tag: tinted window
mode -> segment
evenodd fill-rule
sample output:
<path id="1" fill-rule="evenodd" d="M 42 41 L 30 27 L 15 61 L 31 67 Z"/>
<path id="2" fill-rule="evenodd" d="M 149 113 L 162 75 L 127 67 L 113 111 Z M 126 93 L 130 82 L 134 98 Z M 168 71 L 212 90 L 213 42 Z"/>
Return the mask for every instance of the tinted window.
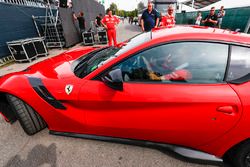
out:
<path id="1" fill-rule="evenodd" d="M 179 43 L 175 43 L 158 46 L 148 50 L 142 52 L 126 60 L 113 68 L 121 68 L 123 75 L 124 82 L 128 81 L 159 82 L 167 82 L 206 83 L 219 83 L 223 82 L 226 67 L 227 63 L 228 51 L 228 46 L 223 44 L 208 43 L 200 42 L 183 42 Z"/>
<path id="2" fill-rule="evenodd" d="M 228 72 L 228 76 L 227 80 L 229 81 L 233 80 L 238 79 L 250 73 L 250 48 L 237 46 L 232 46 L 231 58 L 229 70 Z"/>
<path id="3" fill-rule="evenodd" d="M 120 47 L 109 47 L 94 51 L 88 54 L 83 56 L 73 63 L 74 74 L 80 78 L 83 78 L 100 67 L 101 66 L 115 58 L 124 53 L 150 40 L 151 38 L 151 32 L 147 32 L 149 33 L 143 33 L 135 36 L 124 43 L 124 46 Z"/>
<path id="4" fill-rule="evenodd" d="M 82 78 L 86 76 L 104 64 L 111 60 L 115 58 L 115 53 L 117 53 L 118 52 L 120 48 L 113 47 L 109 47 L 107 48 L 103 48 L 99 50 L 94 51 L 82 57 L 73 63 L 74 74 L 80 78 Z"/>

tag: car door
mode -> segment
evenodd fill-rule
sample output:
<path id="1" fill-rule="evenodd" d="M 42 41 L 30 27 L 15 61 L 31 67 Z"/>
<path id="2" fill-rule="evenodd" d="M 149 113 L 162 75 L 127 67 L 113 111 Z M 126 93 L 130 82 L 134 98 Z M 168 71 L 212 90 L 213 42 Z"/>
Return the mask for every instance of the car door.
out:
<path id="1" fill-rule="evenodd" d="M 241 104 L 237 95 L 234 91 L 228 84 L 224 82 L 224 76 L 226 72 L 228 53 L 228 45 L 224 44 L 204 42 L 177 42 L 153 47 L 132 56 L 109 69 L 106 73 L 117 69 L 121 70 L 123 79 L 123 90 L 119 91 L 109 87 L 100 79 L 104 74 L 97 79 L 89 80 L 82 88 L 79 95 L 80 107 L 84 112 L 84 116 L 86 120 L 86 133 L 108 136 L 146 140 L 169 143 L 194 147 L 208 143 L 226 133 L 235 126 L 239 119 L 241 114 Z M 179 78 L 175 75 L 184 75 Z"/>

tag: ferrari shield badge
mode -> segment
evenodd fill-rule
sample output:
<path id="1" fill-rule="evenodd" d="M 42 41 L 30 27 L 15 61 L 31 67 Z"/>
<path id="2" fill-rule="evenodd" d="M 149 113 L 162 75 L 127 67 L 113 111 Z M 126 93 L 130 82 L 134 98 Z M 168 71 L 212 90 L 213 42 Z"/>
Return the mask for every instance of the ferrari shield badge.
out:
<path id="1" fill-rule="evenodd" d="M 66 85 L 65 90 L 66 94 L 69 95 L 70 95 L 73 89 L 73 85 Z"/>

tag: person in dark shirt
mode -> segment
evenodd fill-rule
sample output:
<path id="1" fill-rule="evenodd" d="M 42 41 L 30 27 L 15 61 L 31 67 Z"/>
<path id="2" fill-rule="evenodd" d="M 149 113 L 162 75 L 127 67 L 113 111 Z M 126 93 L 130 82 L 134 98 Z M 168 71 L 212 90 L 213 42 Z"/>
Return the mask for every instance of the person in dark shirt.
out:
<path id="1" fill-rule="evenodd" d="M 86 26 L 85 27 L 85 22 L 84 13 L 83 12 L 79 12 L 78 16 L 75 15 L 75 12 L 73 15 L 75 20 L 79 20 L 78 21 L 79 26 L 80 30 L 81 35 L 85 30 Z"/>
<path id="2" fill-rule="evenodd" d="M 160 15 L 154 8 L 153 10 L 153 3 L 151 2 L 148 3 L 148 7 L 143 13 L 141 19 L 141 27 L 143 32 L 146 31 L 146 32 L 151 31 L 151 30 L 159 25 L 159 21 Z"/>
<path id="3" fill-rule="evenodd" d="M 101 22 L 102 18 L 102 14 L 99 14 L 96 18 L 95 23 L 96 27 L 101 27 L 102 26 Z"/>
<path id="4" fill-rule="evenodd" d="M 202 20 L 202 24 L 203 22 L 205 26 L 212 27 L 216 27 L 216 26 L 218 22 L 217 19 L 218 21 L 217 15 L 215 13 L 215 7 L 212 7 L 210 11 L 209 15 L 206 16 L 204 20 Z"/>

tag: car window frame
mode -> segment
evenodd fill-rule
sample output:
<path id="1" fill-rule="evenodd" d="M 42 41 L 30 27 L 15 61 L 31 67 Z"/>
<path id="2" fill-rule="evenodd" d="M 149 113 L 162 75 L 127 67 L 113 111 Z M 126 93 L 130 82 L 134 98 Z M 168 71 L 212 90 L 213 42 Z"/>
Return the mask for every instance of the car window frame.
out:
<path id="1" fill-rule="evenodd" d="M 189 85 L 215 85 L 228 84 L 228 81 L 227 83 L 226 79 L 228 75 L 229 66 L 231 61 L 231 55 L 232 45 L 250 47 L 250 45 L 241 43 L 216 40 L 202 40 L 204 39 L 199 40 L 195 40 L 189 39 L 191 40 L 173 40 L 152 45 L 148 47 L 144 48 L 129 55 L 115 63 L 105 69 L 101 72 L 96 75 L 89 80 L 95 80 L 102 81 L 101 77 L 111 70 L 114 67 L 122 62 L 127 60 L 128 59 L 152 48 L 157 47 L 164 45 L 176 43 L 189 42 L 197 42 L 208 43 L 223 44 L 228 46 L 227 60 L 225 72 L 223 80 L 223 82 L 219 83 L 192 83 L 174 82 L 155 82 L 131 81 L 127 81 L 123 83 L 142 84 L 174 84 L 178 85 L 182 84 Z"/>

